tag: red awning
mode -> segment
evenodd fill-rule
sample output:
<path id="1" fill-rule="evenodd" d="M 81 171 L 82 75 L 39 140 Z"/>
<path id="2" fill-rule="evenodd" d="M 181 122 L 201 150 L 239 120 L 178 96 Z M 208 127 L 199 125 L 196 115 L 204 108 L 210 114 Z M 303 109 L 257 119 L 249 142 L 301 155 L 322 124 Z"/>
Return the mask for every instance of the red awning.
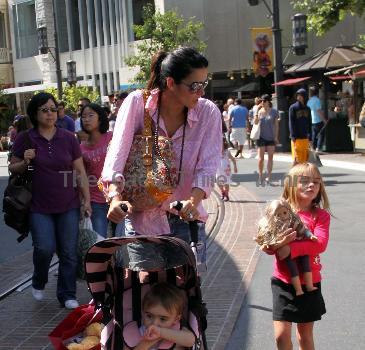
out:
<path id="1" fill-rule="evenodd" d="M 328 77 L 331 79 L 329 80 L 336 81 L 351 80 L 351 76 L 349 75 L 340 75 L 338 76 L 332 76 Z"/>
<path id="2" fill-rule="evenodd" d="M 312 77 L 302 77 L 298 78 L 295 78 L 283 80 L 276 83 L 272 84 L 273 86 L 277 85 L 284 86 L 295 85 L 307 80 L 311 78 Z"/>
<path id="3" fill-rule="evenodd" d="M 365 74 L 365 70 L 361 70 L 353 73 L 355 78 L 357 78 L 361 77 Z"/>

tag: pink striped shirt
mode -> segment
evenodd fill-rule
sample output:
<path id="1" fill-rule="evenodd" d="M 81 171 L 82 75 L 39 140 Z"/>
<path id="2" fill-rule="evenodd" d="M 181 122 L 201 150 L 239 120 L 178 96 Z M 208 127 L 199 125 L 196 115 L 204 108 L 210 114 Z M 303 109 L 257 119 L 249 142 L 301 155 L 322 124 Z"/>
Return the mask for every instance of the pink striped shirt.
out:
<path id="1" fill-rule="evenodd" d="M 190 198 L 192 188 L 197 187 L 203 190 L 208 198 L 211 191 L 215 174 L 220 161 L 222 133 L 220 112 L 213 102 L 206 99 L 200 98 L 195 107 L 188 111 L 188 118 L 186 127 L 183 153 L 182 172 L 180 183 L 170 198 L 165 201 L 159 208 L 137 212 L 129 215 L 136 233 L 147 235 L 168 234 L 170 231 L 166 214 L 170 203 L 176 200 L 185 200 Z M 124 167 L 133 141 L 134 135 L 142 133 L 144 122 L 144 104 L 141 89 L 129 94 L 123 103 L 118 113 L 112 140 L 104 165 L 102 176 L 105 187 L 108 182 L 122 180 Z M 172 136 L 174 150 L 176 154 L 176 167 L 179 167 L 183 132 L 183 125 Z M 157 122 L 157 104 L 159 91 L 154 89 L 147 101 L 146 106 L 155 123 Z M 162 117 L 159 121 L 159 135 L 168 136 Z M 201 221 L 206 221 L 208 215 L 200 203 L 199 209 Z"/>

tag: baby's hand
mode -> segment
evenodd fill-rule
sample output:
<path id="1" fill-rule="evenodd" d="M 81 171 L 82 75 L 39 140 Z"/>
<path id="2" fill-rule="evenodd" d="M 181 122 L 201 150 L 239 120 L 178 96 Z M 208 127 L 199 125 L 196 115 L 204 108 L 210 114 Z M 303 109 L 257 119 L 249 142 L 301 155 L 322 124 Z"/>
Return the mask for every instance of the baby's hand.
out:
<path id="1" fill-rule="evenodd" d="M 310 240 L 313 241 L 317 242 L 318 241 L 318 237 L 314 235 L 311 235 Z"/>
<path id="2" fill-rule="evenodd" d="M 161 331 L 160 327 L 154 326 L 156 325 L 150 325 L 146 330 L 143 337 L 144 339 L 150 341 L 159 340 L 161 337 Z"/>

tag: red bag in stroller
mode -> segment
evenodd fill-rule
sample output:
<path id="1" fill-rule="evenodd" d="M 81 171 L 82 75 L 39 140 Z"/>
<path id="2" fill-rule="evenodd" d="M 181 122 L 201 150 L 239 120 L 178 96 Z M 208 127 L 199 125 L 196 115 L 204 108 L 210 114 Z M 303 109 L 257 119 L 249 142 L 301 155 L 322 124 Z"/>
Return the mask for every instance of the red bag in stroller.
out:
<path id="1" fill-rule="evenodd" d="M 103 310 L 105 328 L 104 326 L 101 337 L 101 349 L 118 350 L 123 349 L 124 343 L 123 330 L 125 326 L 133 321 L 141 327 L 142 314 L 141 305 L 144 294 L 149 290 L 150 286 L 157 282 L 166 282 L 174 285 L 186 292 L 187 300 L 187 307 L 183 316 L 186 326 L 195 334 L 196 342 L 194 349 L 202 349 L 207 350 L 205 336 L 207 310 L 202 300 L 199 279 L 197 275 L 195 257 L 189 245 L 180 239 L 166 236 L 151 237 L 141 236 L 134 238 L 125 237 L 108 239 L 98 242 L 90 248 L 85 258 L 86 280 L 96 306 Z M 173 249 L 179 253 L 178 266 L 172 261 L 166 261 L 165 268 L 158 267 L 149 271 L 146 279 L 141 282 L 139 271 L 134 271 L 119 265 L 116 257 L 121 248 L 130 243 L 135 243 L 159 245 L 165 249 Z"/>
<path id="2" fill-rule="evenodd" d="M 86 305 L 82 305 L 70 312 L 67 316 L 48 336 L 55 350 L 67 350 L 65 343 L 69 343 L 73 341 L 71 339 L 76 337 L 83 332 L 88 325 L 92 322 L 101 322 L 102 318 L 101 312 L 97 313 L 95 311 L 95 305 L 91 304 Z M 100 346 L 97 345 L 89 349 L 92 350 L 100 350 Z"/>

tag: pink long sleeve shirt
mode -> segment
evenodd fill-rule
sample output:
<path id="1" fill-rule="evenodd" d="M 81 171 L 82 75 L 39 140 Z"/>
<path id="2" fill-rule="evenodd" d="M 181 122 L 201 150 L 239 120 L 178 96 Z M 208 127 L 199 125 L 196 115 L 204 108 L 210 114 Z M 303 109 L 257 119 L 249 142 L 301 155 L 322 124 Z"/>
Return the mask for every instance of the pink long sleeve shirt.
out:
<path id="1" fill-rule="evenodd" d="M 188 113 L 183 152 L 182 171 L 180 182 L 174 192 L 159 208 L 132 213 L 129 217 L 136 232 L 143 235 L 169 234 L 170 230 L 165 212 L 169 210 L 169 204 L 176 200 L 185 200 L 190 198 L 192 188 L 196 187 L 202 189 L 208 198 L 211 191 L 214 177 L 220 161 L 222 133 L 220 112 L 214 103 L 201 97 L 194 108 L 189 109 Z M 124 168 L 133 141 L 134 135 L 142 133 L 144 122 L 144 104 L 142 91 L 138 90 L 127 96 L 118 113 L 113 136 L 108 153 L 106 157 L 102 174 L 104 186 L 111 182 L 120 180 L 119 190 L 122 190 Z M 176 155 L 176 168 L 179 169 L 183 131 L 183 125 L 172 136 L 174 150 Z M 146 107 L 149 111 L 155 124 L 157 120 L 157 104 L 159 91 L 154 89 L 146 102 Z M 159 135 L 167 136 L 167 132 L 162 118 L 159 118 Z M 208 216 L 201 204 L 198 208 L 200 215 L 200 220 L 205 221 Z"/>
<path id="2" fill-rule="evenodd" d="M 294 241 L 290 244 L 291 254 L 291 258 L 294 259 L 300 256 L 309 255 L 313 278 L 313 282 L 316 283 L 321 281 L 321 274 L 320 272 L 322 267 L 319 254 L 323 253 L 326 249 L 329 238 L 330 214 L 325 210 L 317 208 L 313 216 L 311 212 L 301 211 L 297 213 L 303 222 L 314 235 L 318 238 L 318 242 L 307 240 Z M 291 283 L 291 277 L 285 260 L 279 260 L 275 255 L 274 270 L 273 276 L 289 284 Z M 302 275 L 300 273 L 301 281 L 303 285 Z"/>

